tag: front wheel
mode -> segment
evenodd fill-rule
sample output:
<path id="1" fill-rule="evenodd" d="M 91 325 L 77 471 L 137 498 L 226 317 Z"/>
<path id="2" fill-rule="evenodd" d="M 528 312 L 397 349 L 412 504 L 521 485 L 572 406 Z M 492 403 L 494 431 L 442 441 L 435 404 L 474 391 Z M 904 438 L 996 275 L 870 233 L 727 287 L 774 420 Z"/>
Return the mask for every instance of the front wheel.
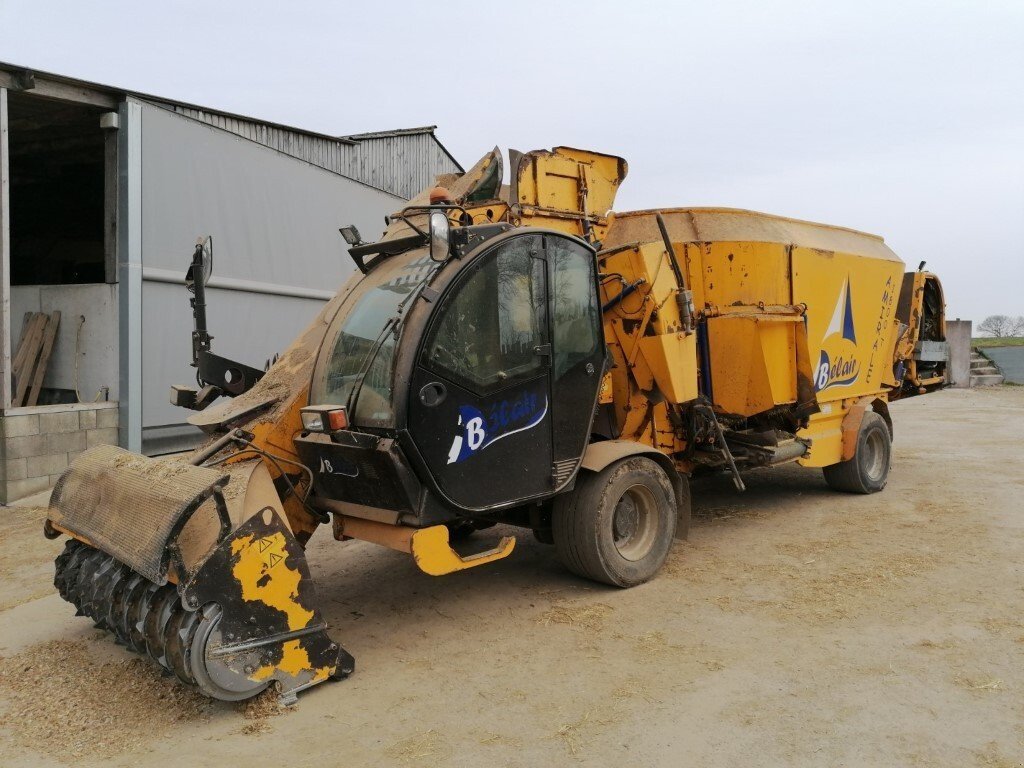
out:
<path id="1" fill-rule="evenodd" d="M 891 464 L 891 436 L 887 425 L 879 414 L 869 411 L 864 414 L 858 434 L 855 452 L 851 459 L 823 468 L 824 479 L 832 489 L 845 492 L 866 494 L 880 491 L 885 487 Z"/>
<path id="2" fill-rule="evenodd" d="M 650 580 L 662 566 L 671 548 L 677 522 L 675 498 L 671 482 L 663 469 L 654 460 L 641 456 L 633 456 L 615 463 L 596 474 L 581 474 L 574 490 L 556 498 L 552 517 L 552 532 L 559 558 L 568 569 L 581 576 L 618 587 L 630 587 Z"/>

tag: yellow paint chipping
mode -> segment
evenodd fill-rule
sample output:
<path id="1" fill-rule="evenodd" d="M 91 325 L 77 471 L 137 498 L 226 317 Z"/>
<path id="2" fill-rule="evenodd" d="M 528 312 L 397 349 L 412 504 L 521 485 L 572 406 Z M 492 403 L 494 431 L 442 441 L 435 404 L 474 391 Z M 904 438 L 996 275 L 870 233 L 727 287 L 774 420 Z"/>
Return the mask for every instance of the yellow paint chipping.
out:
<path id="1" fill-rule="evenodd" d="M 312 672 L 311 682 L 321 682 L 329 676 L 331 669 L 326 667 L 313 669 L 308 653 L 298 639 L 288 641 L 282 645 L 282 659 L 277 665 L 266 665 L 256 669 L 249 678 L 255 681 L 263 681 L 269 679 L 278 670 L 295 677 Z"/>
<path id="2" fill-rule="evenodd" d="M 238 557 L 232 571 L 242 590 L 242 598 L 247 601 L 259 601 L 286 614 L 289 631 L 305 628 L 313 618 L 313 612 L 300 605 L 297 599 L 300 573 L 289 566 L 287 560 L 286 541 L 283 533 L 276 532 L 267 537 L 243 536 L 232 542 L 232 553 Z"/>

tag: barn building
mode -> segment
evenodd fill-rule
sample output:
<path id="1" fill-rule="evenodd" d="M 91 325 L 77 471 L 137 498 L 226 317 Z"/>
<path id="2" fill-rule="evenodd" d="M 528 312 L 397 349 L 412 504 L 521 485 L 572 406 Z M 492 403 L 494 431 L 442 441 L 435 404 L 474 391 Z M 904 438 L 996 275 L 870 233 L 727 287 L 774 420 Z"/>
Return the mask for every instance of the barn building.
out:
<path id="1" fill-rule="evenodd" d="M 113 443 L 152 455 L 181 450 L 196 443 L 199 432 L 185 423 L 188 412 L 169 404 L 169 386 L 195 381 L 190 362 L 192 319 L 184 278 L 198 236 L 212 236 L 214 265 L 208 293 L 209 322 L 216 353 L 260 367 L 286 346 L 353 270 L 338 227 L 354 223 L 367 238 L 383 230 L 384 218 L 440 175 L 463 170 L 429 127 L 332 136 L 0 63 L 0 478 L 0 501 L 7 501 L 48 488 L 81 450 L 98 443 Z"/>

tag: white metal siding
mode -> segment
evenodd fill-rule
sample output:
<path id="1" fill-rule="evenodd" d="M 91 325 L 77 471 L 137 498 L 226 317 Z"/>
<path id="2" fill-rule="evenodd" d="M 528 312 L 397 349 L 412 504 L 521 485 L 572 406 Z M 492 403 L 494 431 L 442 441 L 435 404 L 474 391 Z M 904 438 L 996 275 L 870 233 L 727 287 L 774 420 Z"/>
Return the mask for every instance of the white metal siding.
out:
<path id="1" fill-rule="evenodd" d="M 197 235 L 214 235 L 214 264 L 207 304 L 214 352 L 259 367 L 275 353 L 282 352 L 355 268 L 337 228 L 349 222 L 375 237 L 383 225 L 383 215 L 402 207 L 400 198 L 258 144 L 147 103 L 142 112 L 142 284 L 142 423 L 144 450 L 155 453 L 184 448 L 194 430 L 181 427 L 188 412 L 169 404 L 169 385 L 194 381 L 195 372 L 190 367 L 192 318 L 185 286 L 167 281 L 184 276 Z"/>
<path id="2" fill-rule="evenodd" d="M 172 109 L 178 113 L 222 129 L 330 171 L 340 174 L 407 199 L 412 197 L 432 184 L 437 175 L 461 171 L 430 131 L 360 139 L 352 143 L 321 136 L 302 133 L 255 121 L 233 117 L 175 104 Z"/>

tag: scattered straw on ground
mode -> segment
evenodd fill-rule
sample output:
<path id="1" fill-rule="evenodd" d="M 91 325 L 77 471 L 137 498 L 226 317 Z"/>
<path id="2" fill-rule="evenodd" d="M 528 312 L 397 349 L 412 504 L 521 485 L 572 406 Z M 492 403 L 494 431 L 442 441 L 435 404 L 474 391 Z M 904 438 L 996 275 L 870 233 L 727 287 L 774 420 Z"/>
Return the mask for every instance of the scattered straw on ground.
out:
<path id="1" fill-rule="evenodd" d="M 91 756 L 109 757 L 139 749 L 177 724 L 208 720 L 211 704 L 208 699 L 170 678 L 162 677 L 155 666 L 137 657 L 114 662 L 96 662 L 83 642 L 53 641 L 32 646 L 20 654 L 0 660 L 0 698 L 5 708 L 0 715 L 0 727 L 8 731 L 8 737 L 20 745 L 64 759 Z"/>
<path id="2" fill-rule="evenodd" d="M 956 647 L 956 643 L 951 640 L 935 641 L 926 638 L 914 644 L 914 647 L 925 649 L 937 649 L 944 650 Z"/>
<path id="3" fill-rule="evenodd" d="M 994 634 L 1000 634 L 1015 633 L 1024 628 L 1024 622 L 1015 618 L 1005 618 L 989 617 L 978 623 L 987 631 Z"/>
<path id="4" fill-rule="evenodd" d="M 261 694 L 238 705 L 243 716 L 248 722 L 242 727 L 241 732 L 247 735 L 257 735 L 271 731 L 272 727 L 267 719 L 283 714 L 287 709 L 281 706 L 279 696 L 275 687 L 271 686 Z"/>
<path id="5" fill-rule="evenodd" d="M 575 629 L 595 632 L 603 630 L 605 618 L 613 611 L 612 606 L 602 603 L 588 603 L 584 604 L 568 601 L 558 601 L 540 617 L 539 623 L 545 626 L 553 624 L 561 624 L 569 626 Z"/>
<path id="6" fill-rule="evenodd" d="M 611 716 L 601 717 L 596 716 L 593 711 L 587 711 L 578 720 L 561 725 L 555 732 L 554 737 L 563 741 L 572 756 L 576 756 L 586 745 L 588 739 L 593 736 L 595 731 L 612 724 L 614 720 Z"/>
<path id="7" fill-rule="evenodd" d="M 47 542 L 42 536 L 43 522 L 47 514 L 46 507 L 4 507 L 2 511 L 3 519 L 3 536 L 0 540 L 0 580 L 4 587 L 0 600 L 0 611 L 53 593 L 53 566 L 52 557 L 44 552 L 52 551 L 54 556 L 63 546 L 63 542 Z"/>
<path id="8" fill-rule="evenodd" d="M 976 678 L 964 675 L 958 675 L 954 677 L 954 682 L 958 685 L 968 690 L 985 692 L 1005 690 L 1005 686 L 1002 680 L 997 678 L 985 676 Z"/>
<path id="9" fill-rule="evenodd" d="M 647 686 L 636 680 L 629 680 L 612 691 L 612 697 L 616 699 L 640 699 L 649 703 L 661 703 L 661 701 L 652 696 Z"/>
<path id="10" fill-rule="evenodd" d="M 422 762 L 433 764 L 439 759 L 449 756 L 451 752 L 451 748 L 442 736 L 433 729 L 428 729 L 401 740 L 385 750 L 388 756 L 405 763 Z"/>
<path id="11" fill-rule="evenodd" d="M 480 744 L 488 746 L 504 746 L 517 748 L 522 746 L 522 740 L 516 737 L 493 733 L 489 733 L 478 740 Z"/>
<path id="12" fill-rule="evenodd" d="M 664 633 L 660 631 L 653 631 L 644 634 L 637 637 L 635 643 L 635 650 L 642 658 L 647 659 L 659 658 L 674 652 L 681 652 L 687 650 L 682 646 L 676 645 L 669 643 Z"/>
<path id="13" fill-rule="evenodd" d="M 987 768 L 1024 768 L 1024 761 L 1012 759 L 1003 755 L 995 741 L 991 741 L 985 745 L 983 749 L 975 751 L 975 757 L 977 758 L 978 764 Z"/>

